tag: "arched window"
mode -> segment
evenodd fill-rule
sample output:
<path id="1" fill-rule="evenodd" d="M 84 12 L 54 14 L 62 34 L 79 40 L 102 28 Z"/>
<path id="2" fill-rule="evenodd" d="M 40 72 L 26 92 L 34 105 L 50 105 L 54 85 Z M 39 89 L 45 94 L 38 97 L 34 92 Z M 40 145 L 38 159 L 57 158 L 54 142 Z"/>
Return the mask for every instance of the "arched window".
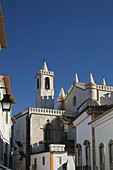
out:
<path id="1" fill-rule="evenodd" d="M 110 169 L 112 169 L 113 167 L 113 140 L 110 140 L 109 145 L 108 143 L 109 147 L 109 157 Z"/>
<path id="2" fill-rule="evenodd" d="M 78 157 L 77 161 L 78 159 L 77 163 L 78 161 L 78 169 L 81 169 L 82 167 L 82 148 L 80 144 L 76 144 L 78 145 L 76 146 L 78 150 L 78 154 L 77 159 Z"/>
<path id="3" fill-rule="evenodd" d="M 50 81 L 48 77 L 46 77 L 45 80 L 45 89 L 50 89 Z"/>
<path id="4" fill-rule="evenodd" d="M 73 99 L 73 106 L 76 106 L 76 96 L 74 96 Z"/>
<path id="5" fill-rule="evenodd" d="M 53 127 L 49 122 L 45 127 L 44 130 L 44 136 L 45 148 L 48 149 L 49 149 L 49 144 L 51 144 L 54 140 L 54 136 L 53 132 L 54 134 Z"/>
<path id="6" fill-rule="evenodd" d="M 100 169 L 104 169 L 103 170 L 105 169 L 105 161 L 104 148 L 104 144 L 102 142 L 99 146 L 99 153 L 100 157 L 99 155 L 100 159 Z"/>
<path id="7" fill-rule="evenodd" d="M 85 140 L 84 143 L 85 147 L 85 151 L 86 161 L 86 165 L 89 169 L 90 167 L 90 142 L 87 140 Z"/>

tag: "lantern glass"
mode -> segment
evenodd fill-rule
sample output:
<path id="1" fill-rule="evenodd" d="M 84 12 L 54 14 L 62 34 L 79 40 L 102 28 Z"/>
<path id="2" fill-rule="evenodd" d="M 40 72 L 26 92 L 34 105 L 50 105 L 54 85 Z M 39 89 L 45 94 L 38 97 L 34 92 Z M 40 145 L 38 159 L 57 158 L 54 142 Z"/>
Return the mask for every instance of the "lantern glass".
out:
<path id="1" fill-rule="evenodd" d="M 8 94 L 4 95 L 4 97 L 1 102 L 3 110 L 4 111 L 10 111 L 12 101 L 10 99 L 10 95 L 6 95 Z"/>

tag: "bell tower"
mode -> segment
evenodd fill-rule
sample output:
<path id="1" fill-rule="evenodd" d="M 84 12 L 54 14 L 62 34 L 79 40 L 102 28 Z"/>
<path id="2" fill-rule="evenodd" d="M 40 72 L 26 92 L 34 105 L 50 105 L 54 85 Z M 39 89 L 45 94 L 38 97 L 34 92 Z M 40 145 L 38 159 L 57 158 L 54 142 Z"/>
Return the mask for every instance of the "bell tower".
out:
<path id="1" fill-rule="evenodd" d="M 52 71 L 48 71 L 47 65 L 44 59 L 43 62 L 42 69 L 36 73 L 35 77 L 36 79 L 36 83 L 35 98 L 35 107 L 42 108 L 54 109 L 54 89 L 53 84 L 54 72 Z"/>

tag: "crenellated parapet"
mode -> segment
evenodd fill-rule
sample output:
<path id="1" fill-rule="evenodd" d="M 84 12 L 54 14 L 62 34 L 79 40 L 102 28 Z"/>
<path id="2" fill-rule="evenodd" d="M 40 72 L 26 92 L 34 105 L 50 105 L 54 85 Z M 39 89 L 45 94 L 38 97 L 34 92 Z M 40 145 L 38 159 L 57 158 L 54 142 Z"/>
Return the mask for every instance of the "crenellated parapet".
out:
<path id="1" fill-rule="evenodd" d="M 46 75 L 50 75 L 54 77 L 54 72 L 53 71 L 43 70 L 42 69 L 35 74 L 35 78 L 39 75 L 43 75 L 41 74 Z"/>
<path id="2" fill-rule="evenodd" d="M 101 90 L 109 91 L 113 92 L 113 86 L 100 85 L 96 85 L 96 89 Z"/>
<path id="3" fill-rule="evenodd" d="M 74 117 L 75 116 L 75 112 L 73 112 L 62 110 L 56 110 L 52 109 L 40 108 L 32 107 L 28 107 L 28 108 L 19 113 L 15 116 L 17 118 L 27 113 L 32 114 L 48 115 L 55 116 L 59 116 Z"/>

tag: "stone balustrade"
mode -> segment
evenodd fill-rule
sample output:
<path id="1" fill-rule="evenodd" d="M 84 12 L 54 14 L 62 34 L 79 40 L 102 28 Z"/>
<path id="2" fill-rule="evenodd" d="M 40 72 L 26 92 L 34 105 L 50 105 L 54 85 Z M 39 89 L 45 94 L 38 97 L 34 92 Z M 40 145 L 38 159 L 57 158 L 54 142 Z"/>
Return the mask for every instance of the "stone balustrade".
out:
<path id="1" fill-rule="evenodd" d="M 104 90 L 113 91 L 113 87 L 112 86 L 100 85 L 96 85 L 96 88 L 99 89 Z"/>
<path id="2" fill-rule="evenodd" d="M 65 145 L 61 144 L 51 144 L 49 145 L 50 151 L 51 152 L 56 152 L 54 151 L 59 152 L 64 152 L 65 150 Z"/>
<path id="3" fill-rule="evenodd" d="M 61 116 L 74 117 L 75 115 L 75 113 L 74 112 L 70 112 L 63 110 L 57 110 L 51 109 L 41 108 L 29 107 L 28 110 L 31 115 L 32 113 L 41 114 L 50 115 Z"/>

